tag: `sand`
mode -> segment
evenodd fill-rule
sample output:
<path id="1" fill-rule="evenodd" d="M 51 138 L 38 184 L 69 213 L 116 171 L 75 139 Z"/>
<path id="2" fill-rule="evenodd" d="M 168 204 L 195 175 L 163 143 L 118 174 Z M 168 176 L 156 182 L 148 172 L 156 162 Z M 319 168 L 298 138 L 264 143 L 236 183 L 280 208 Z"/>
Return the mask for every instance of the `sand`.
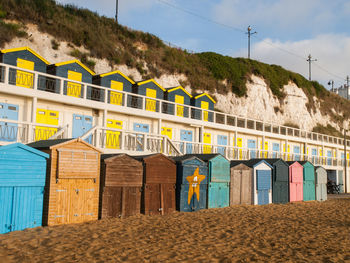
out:
<path id="1" fill-rule="evenodd" d="M 350 262 L 350 199 L 334 199 L 321 203 L 316 201 L 295 204 L 255 206 L 236 206 L 227 208 L 204 210 L 192 213 L 184 213 L 176 212 L 170 215 L 162 216 L 146 216 L 142 215 L 121 219 L 108 219 L 80 224 L 49 227 L 42 227 L 0 235 L 0 262 L 179 262 L 241 262 L 254 261 L 277 262 Z"/>

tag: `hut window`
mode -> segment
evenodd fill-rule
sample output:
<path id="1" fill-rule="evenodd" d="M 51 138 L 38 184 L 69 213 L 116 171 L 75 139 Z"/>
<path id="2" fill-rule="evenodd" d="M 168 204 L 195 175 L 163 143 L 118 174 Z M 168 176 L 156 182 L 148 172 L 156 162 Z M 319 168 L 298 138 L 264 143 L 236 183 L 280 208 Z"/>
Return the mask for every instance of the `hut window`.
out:
<path id="1" fill-rule="evenodd" d="M 56 117 L 56 113 L 50 112 L 50 116 L 52 116 Z"/>
<path id="2" fill-rule="evenodd" d="M 45 112 L 43 111 L 38 111 L 38 115 L 39 114 L 45 115 Z"/>
<path id="3" fill-rule="evenodd" d="M 17 108 L 13 106 L 8 106 L 8 109 L 13 111 L 17 111 Z"/>
<path id="4" fill-rule="evenodd" d="M 0 104 L 0 109 L 3 109 L 3 105 Z"/>
<path id="5" fill-rule="evenodd" d="M 75 116 L 76 121 L 77 120 L 81 120 L 82 119 L 81 116 Z"/>

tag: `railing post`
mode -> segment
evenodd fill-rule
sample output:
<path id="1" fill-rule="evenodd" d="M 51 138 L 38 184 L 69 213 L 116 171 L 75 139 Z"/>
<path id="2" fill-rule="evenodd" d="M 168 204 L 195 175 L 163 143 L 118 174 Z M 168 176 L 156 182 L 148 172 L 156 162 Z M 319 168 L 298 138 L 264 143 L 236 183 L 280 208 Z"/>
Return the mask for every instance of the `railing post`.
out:
<path id="1" fill-rule="evenodd" d="M 108 103 L 108 90 L 106 89 L 104 89 L 104 103 Z M 124 94 L 123 95 L 124 97 Z"/>
<path id="2" fill-rule="evenodd" d="M 65 81 L 62 79 L 60 79 L 59 82 L 59 93 L 60 95 L 64 95 L 64 85 Z"/>
<path id="3" fill-rule="evenodd" d="M 103 146 L 100 140 L 101 138 L 101 129 L 97 128 L 95 131 L 96 136 L 94 137 L 96 138 L 95 145 L 97 147 L 102 148 Z"/>
<path id="4" fill-rule="evenodd" d="M 4 76 L 3 74 L 4 78 L 4 83 L 7 84 L 8 84 L 9 75 L 8 77 L 9 73 L 9 69 L 8 66 L 4 67 L 3 65 L 4 71 L 3 70 Z"/>
<path id="5" fill-rule="evenodd" d="M 35 90 L 39 89 L 38 88 L 38 73 L 34 73 L 33 88 Z"/>
<path id="6" fill-rule="evenodd" d="M 85 84 L 83 84 L 83 99 L 87 99 L 87 85 Z"/>
<path id="7" fill-rule="evenodd" d="M 120 139 L 119 137 L 120 145 L 120 149 L 123 150 L 124 150 L 124 137 L 125 133 L 122 131 L 120 131 Z"/>
<path id="8" fill-rule="evenodd" d="M 146 151 L 148 147 L 147 146 L 148 143 L 147 134 L 144 134 L 143 137 L 143 151 Z"/>

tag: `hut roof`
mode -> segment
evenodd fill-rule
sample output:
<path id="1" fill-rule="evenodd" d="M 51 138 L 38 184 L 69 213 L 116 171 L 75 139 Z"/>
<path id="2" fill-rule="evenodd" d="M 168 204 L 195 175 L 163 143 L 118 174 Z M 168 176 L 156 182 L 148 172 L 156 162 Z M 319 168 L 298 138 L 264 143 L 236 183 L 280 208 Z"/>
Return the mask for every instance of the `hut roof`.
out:
<path id="1" fill-rule="evenodd" d="M 220 155 L 226 159 L 226 158 L 219 153 L 215 153 L 213 154 L 186 154 L 186 156 L 194 156 L 206 162 L 207 162 L 216 157 Z"/>
<path id="2" fill-rule="evenodd" d="M 136 83 L 139 85 L 139 86 L 147 83 L 152 82 L 157 86 L 163 91 L 166 91 L 164 88 L 153 79 L 148 79 L 150 80 L 140 81 Z"/>
<path id="3" fill-rule="evenodd" d="M 156 156 L 162 156 L 168 159 L 173 162 L 176 162 L 173 159 L 169 158 L 163 154 L 159 153 L 155 153 L 153 154 L 144 155 L 130 156 L 133 158 L 139 161 L 143 161 L 145 159 L 150 158 Z"/>
<path id="4" fill-rule="evenodd" d="M 97 77 L 101 77 L 101 78 L 111 75 L 118 74 L 122 76 L 130 82 L 130 83 L 135 84 L 135 82 L 120 71 L 118 70 L 110 72 L 109 72 L 98 75 L 95 76 Z"/>
<path id="5" fill-rule="evenodd" d="M 43 140 L 27 144 L 29 146 L 38 149 L 50 149 L 55 146 L 62 145 L 70 142 L 77 141 L 78 141 L 99 152 L 101 152 L 102 151 L 98 149 L 92 145 L 86 142 L 80 138 L 71 138 L 67 139 L 59 139 L 47 140 Z"/>
<path id="6" fill-rule="evenodd" d="M 41 60 L 46 64 L 49 65 L 50 63 L 40 55 L 31 49 L 32 48 L 26 47 L 21 47 L 17 48 L 7 49 L 1 50 L 1 53 L 7 53 L 19 51 L 23 51 L 26 50 L 30 52 Z"/>
<path id="7" fill-rule="evenodd" d="M 81 62 L 78 60 L 69 60 L 71 61 L 67 61 L 54 64 L 54 66 L 58 67 L 61 66 L 75 63 L 82 67 L 83 68 L 92 75 L 95 75 L 95 72 L 94 72 Z"/>
<path id="8" fill-rule="evenodd" d="M 23 143 L 13 143 L 8 145 L 0 146 L 0 152 L 2 151 L 6 151 L 15 148 L 21 148 L 34 154 L 36 154 L 43 157 L 48 158 L 49 158 L 49 155 L 43 152 L 31 147 L 27 145 L 21 144 Z"/>
<path id="9" fill-rule="evenodd" d="M 182 163 L 184 161 L 192 159 L 196 159 L 202 162 L 205 162 L 194 155 L 188 154 L 180 156 L 172 157 L 171 158 L 173 161 Z"/>
<path id="10" fill-rule="evenodd" d="M 193 97 L 196 99 L 200 98 L 200 97 L 204 96 L 208 97 L 215 105 L 216 102 L 209 94 L 205 93 L 200 93 L 202 94 L 199 94 Z"/>
<path id="11" fill-rule="evenodd" d="M 286 164 L 287 165 L 289 164 L 282 159 L 280 158 L 266 158 L 268 159 L 260 158 L 261 159 L 257 158 L 254 160 L 263 160 L 270 164 L 271 165 L 272 165 L 278 161 L 280 161 Z"/>
<path id="12" fill-rule="evenodd" d="M 192 95 L 181 86 L 176 86 L 178 87 L 172 87 L 166 88 L 167 92 L 169 93 L 179 89 L 183 90 L 191 99 L 192 97 Z"/>

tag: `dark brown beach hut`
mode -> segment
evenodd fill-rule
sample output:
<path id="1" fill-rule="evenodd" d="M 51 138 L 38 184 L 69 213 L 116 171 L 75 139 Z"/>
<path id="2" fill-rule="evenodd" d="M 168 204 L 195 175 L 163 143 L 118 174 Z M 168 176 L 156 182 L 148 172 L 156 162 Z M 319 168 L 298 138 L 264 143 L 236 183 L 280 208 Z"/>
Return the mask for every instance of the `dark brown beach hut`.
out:
<path id="1" fill-rule="evenodd" d="M 105 154 L 101 156 L 101 182 L 100 195 L 99 218 L 118 217 L 122 217 L 134 215 L 140 213 L 141 195 L 143 176 L 143 166 L 141 162 L 125 154 Z"/>
<path id="2" fill-rule="evenodd" d="M 143 164 L 143 188 L 141 200 L 141 212 L 148 215 L 159 214 L 161 215 L 170 213 L 176 210 L 175 201 L 176 170 L 176 162 L 162 154 L 150 154 L 152 155 L 138 156 L 133 157 L 137 160 L 140 160 Z"/>

